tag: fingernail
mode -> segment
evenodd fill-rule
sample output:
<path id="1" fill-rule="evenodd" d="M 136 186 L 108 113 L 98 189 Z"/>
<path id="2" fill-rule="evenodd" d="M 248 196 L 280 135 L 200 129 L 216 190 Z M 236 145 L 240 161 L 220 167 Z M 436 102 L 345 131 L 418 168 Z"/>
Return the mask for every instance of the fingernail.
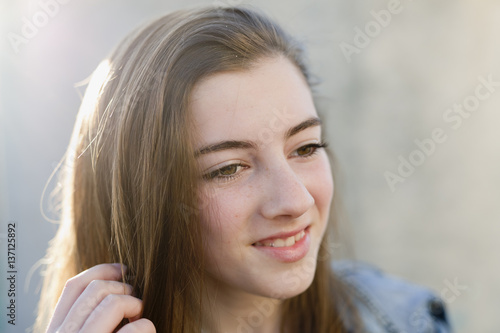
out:
<path id="1" fill-rule="evenodd" d="M 128 267 L 126 265 L 119 263 L 113 263 L 112 265 L 117 268 L 121 270 L 123 266 L 123 270 L 127 270 Z"/>

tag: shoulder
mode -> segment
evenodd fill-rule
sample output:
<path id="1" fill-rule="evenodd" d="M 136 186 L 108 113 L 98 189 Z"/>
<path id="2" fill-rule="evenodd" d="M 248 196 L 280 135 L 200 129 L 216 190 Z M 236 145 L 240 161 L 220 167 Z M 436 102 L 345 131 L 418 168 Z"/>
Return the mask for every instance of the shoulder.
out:
<path id="1" fill-rule="evenodd" d="M 448 322 L 444 303 L 429 289 L 385 273 L 374 266 L 357 261 L 342 260 L 332 262 L 332 267 L 335 274 L 346 286 L 347 290 L 360 314 L 361 320 L 368 332 L 427 333 L 447 333 L 452 331 Z"/>

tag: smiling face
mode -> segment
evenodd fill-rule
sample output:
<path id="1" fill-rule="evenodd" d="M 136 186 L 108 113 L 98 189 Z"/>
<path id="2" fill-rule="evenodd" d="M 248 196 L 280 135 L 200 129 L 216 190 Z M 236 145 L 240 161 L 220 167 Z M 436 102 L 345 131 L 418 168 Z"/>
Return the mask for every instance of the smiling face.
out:
<path id="1" fill-rule="evenodd" d="M 283 299 L 297 295 L 309 287 L 314 276 L 317 253 L 326 228 L 333 191 L 333 182 L 328 158 L 322 146 L 320 121 L 314 106 L 310 90 L 301 72 L 286 57 L 266 58 L 247 71 L 218 73 L 202 80 L 195 85 L 190 101 L 190 106 L 196 130 L 195 148 L 202 175 L 200 179 L 202 197 L 201 212 L 208 278 L 217 285 L 219 295 L 233 296 L 254 295 Z"/>

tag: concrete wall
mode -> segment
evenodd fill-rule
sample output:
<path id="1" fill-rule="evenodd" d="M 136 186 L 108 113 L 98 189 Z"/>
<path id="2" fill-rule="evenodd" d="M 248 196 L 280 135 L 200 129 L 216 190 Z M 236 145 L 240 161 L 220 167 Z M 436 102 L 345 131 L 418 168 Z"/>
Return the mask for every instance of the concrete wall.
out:
<path id="1" fill-rule="evenodd" d="M 500 3 L 496 1 L 451 0 L 351 1 L 261 1 L 220 0 L 216 1 L 70 1 L 50 7 L 50 0 L 4 2 L 0 6 L 1 44 L 0 117 L 0 228 L 1 301 L 0 331 L 23 332 L 33 324 L 40 280 L 37 265 L 57 227 L 46 220 L 54 217 L 50 210 L 50 195 L 41 200 L 45 185 L 66 147 L 84 88 L 74 86 L 87 78 L 98 63 L 125 34 L 143 21 L 171 10 L 197 4 L 230 4 L 250 3 L 263 9 L 306 43 L 313 71 L 324 80 L 318 89 L 327 123 L 328 138 L 338 158 L 340 179 L 336 189 L 342 192 L 349 219 L 349 229 L 357 258 L 377 265 L 389 272 L 432 288 L 446 299 L 451 319 L 457 332 L 497 332 L 500 303 L 500 269 L 498 262 L 500 227 L 498 201 L 500 193 L 500 142 L 499 127 L 500 85 L 486 87 L 484 81 L 500 82 Z M 16 221 L 17 246 L 17 326 L 6 325 L 6 226 L 11 221 Z M 9 40 L 9 33 L 22 34 L 22 27 L 35 19 L 40 27 L 21 43 L 14 46 Z M 416 165 L 402 167 L 402 159 Z M 463 113 L 452 110 L 465 104 Z"/>

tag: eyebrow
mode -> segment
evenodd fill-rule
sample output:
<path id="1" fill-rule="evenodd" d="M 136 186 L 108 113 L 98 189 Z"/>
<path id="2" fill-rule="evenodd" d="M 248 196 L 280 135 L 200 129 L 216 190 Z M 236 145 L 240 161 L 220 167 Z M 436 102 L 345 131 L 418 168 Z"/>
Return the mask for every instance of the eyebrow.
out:
<path id="1" fill-rule="evenodd" d="M 252 141 L 247 141 L 227 140 L 205 146 L 201 148 L 195 152 L 195 157 L 199 157 L 201 155 L 224 150 L 233 149 L 252 149 L 257 150 L 258 145 Z M 286 140 L 298 133 L 310 127 L 316 126 L 320 126 L 322 122 L 318 117 L 312 117 L 287 130 L 284 135 L 284 139 Z"/>

